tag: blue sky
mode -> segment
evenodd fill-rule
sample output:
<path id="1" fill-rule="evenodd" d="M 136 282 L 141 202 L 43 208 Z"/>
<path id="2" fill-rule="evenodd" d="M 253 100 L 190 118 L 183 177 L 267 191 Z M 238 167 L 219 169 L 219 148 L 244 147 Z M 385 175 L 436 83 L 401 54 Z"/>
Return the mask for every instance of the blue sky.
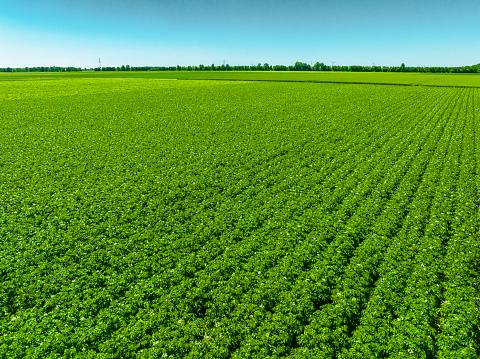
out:
<path id="1" fill-rule="evenodd" d="M 148 0 L 84 0 L 80 1 L 50 0 L 0 0 L 0 67 L 57 66 L 96 67 L 100 56 L 103 66 L 117 66 L 129 64 L 133 66 L 164 66 L 177 65 L 220 64 L 224 61 L 232 65 L 265 63 L 290 65 L 297 61 L 335 63 L 339 65 L 371 65 L 398 66 L 403 62 L 408 66 L 460 66 L 480 63 L 480 0 L 446 0 L 426 1 L 400 0 L 396 1 L 376 0 L 354 1 L 348 0 L 326 1 L 294 0 L 247 0 L 243 1 L 197 0 L 158 1 Z"/>

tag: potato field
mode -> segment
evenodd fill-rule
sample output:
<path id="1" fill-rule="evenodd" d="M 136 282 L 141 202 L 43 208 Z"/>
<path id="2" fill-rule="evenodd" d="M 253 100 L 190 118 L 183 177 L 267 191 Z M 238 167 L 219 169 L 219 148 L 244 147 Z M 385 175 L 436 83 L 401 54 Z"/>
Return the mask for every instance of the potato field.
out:
<path id="1" fill-rule="evenodd" d="M 480 90 L 478 77 L 470 77 L 466 87 L 445 77 L 433 87 L 421 81 L 414 86 L 363 84 L 267 81 L 243 81 L 188 79 L 170 80 L 153 77 L 58 76 L 0 75 L 0 358 L 207 358 L 211 359 L 296 358 L 358 359 L 363 358 L 480 358 Z"/>

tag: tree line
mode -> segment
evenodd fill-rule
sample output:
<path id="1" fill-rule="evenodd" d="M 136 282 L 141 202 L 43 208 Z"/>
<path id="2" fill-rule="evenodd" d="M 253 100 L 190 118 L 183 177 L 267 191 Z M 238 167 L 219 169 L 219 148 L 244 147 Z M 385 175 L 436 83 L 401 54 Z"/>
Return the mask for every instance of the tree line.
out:
<path id="1" fill-rule="evenodd" d="M 54 66 L 46 67 L 42 66 L 40 67 L 34 67 L 14 68 L 8 67 L 4 68 L 0 68 L 0 72 L 72 72 L 85 71 L 86 69 L 79 68 L 73 67 L 62 67 Z"/>
<path id="2" fill-rule="evenodd" d="M 272 66 L 267 63 L 254 65 L 238 65 L 232 66 L 228 64 L 216 65 L 181 66 L 157 67 L 147 66 L 137 67 L 128 65 L 124 65 L 117 67 L 99 67 L 91 69 L 71 67 L 59 67 L 55 66 L 49 67 L 0 68 L 0 72 L 62 72 L 95 71 L 332 71 L 355 72 L 398 72 L 421 73 L 480 73 L 480 64 L 470 66 L 452 67 L 433 67 L 407 66 L 403 63 L 399 66 L 357 66 L 359 65 L 348 66 L 334 65 L 330 66 L 323 63 L 317 62 L 313 65 L 302 62 L 297 62 L 293 65 L 276 65 Z"/>

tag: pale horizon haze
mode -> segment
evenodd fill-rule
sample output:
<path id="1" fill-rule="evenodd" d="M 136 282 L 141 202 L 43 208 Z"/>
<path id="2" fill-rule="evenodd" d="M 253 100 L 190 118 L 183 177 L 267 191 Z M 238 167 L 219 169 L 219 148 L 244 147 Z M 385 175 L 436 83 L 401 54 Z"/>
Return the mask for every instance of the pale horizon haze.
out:
<path id="1" fill-rule="evenodd" d="M 309 63 L 321 62 L 330 65 L 333 60 L 336 65 L 362 65 L 399 66 L 402 62 L 407 66 L 465 66 L 480 63 L 480 0 L 457 1 L 453 0 L 423 1 L 400 0 L 395 2 L 375 0 L 359 1 L 260 0 L 256 1 L 183 0 L 173 1 L 131 0 L 105 1 L 86 0 L 81 2 L 57 0 L 22 0 L 10 1 L 0 0 L 0 67 L 67 66 L 86 68 L 97 67 L 99 57 L 103 66 L 162 66 L 212 64 L 248 65 L 262 63 L 290 65 L 298 61 Z"/>

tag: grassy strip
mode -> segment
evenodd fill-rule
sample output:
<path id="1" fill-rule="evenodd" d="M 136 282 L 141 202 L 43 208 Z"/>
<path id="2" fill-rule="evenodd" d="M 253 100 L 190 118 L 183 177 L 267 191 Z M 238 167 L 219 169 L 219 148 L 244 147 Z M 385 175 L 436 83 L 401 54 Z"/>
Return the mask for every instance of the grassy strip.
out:
<path id="1" fill-rule="evenodd" d="M 116 79 L 176 79 L 181 80 L 256 81 L 291 82 L 336 83 L 383 85 L 442 87 L 480 87 L 480 74 L 423 74 L 401 73 L 363 73 L 341 72 L 266 72 L 232 71 L 225 72 L 213 71 L 196 72 L 182 71 L 171 71 L 125 72 L 92 72 L 70 73 L 6 73 L 0 74 L 0 83 L 10 81 L 28 81 L 62 79 L 99 79 L 103 78 Z"/>

